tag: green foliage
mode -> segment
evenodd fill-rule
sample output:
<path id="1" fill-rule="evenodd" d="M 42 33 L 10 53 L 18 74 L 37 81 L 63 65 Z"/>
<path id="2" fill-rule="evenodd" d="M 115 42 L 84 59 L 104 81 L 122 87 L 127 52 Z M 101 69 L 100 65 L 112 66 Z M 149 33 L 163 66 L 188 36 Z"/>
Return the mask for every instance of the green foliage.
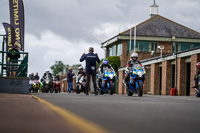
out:
<path id="1" fill-rule="evenodd" d="M 121 64 L 120 63 L 120 57 L 118 56 L 109 56 L 107 59 L 109 60 L 109 64 L 112 66 L 116 73 L 118 72 L 118 68 L 119 68 Z M 99 66 L 103 61 L 103 59 L 101 59 L 100 63 L 97 63 L 97 69 Z"/>
<path id="2" fill-rule="evenodd" d="M 107 59 L 109 60 L 109 64 L 112 66 L 116 73 L 118 72 L 118 69 L 120 66 L 121 65 L 120 58 L 119 56 L 109 56 Z"/>
<path id="3" fill-rule="evenodd" d="M 55 64 L 50 67 L 53 73 L 53 77 L 54 76 L 60 72 L 63 72 L 63 70 L 65 66 L 62 61 L 55 61 Z"/>

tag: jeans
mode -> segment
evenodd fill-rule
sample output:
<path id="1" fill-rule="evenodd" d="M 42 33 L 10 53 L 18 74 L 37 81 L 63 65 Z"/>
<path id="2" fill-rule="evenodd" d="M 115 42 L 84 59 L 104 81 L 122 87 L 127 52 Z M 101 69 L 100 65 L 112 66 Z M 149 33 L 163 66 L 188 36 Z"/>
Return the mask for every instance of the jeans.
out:
<path id="1" fill-rule="evenodd" d="M 96 79 L 96 73 L 86 73 L 87 78 L 86 87 L 86 91 L 87 93 L 89 89 L 90 75 L 92 75 L 92 79 L 94 87 L 95 94 L 97 92 L 96 88 L 97 90 Z"/>
<path id="2" fill-rule="evenodd" d="M 71 93 L 71 89 L 73 88 L 73 82 L 68 82 L 68 93 Z"/>

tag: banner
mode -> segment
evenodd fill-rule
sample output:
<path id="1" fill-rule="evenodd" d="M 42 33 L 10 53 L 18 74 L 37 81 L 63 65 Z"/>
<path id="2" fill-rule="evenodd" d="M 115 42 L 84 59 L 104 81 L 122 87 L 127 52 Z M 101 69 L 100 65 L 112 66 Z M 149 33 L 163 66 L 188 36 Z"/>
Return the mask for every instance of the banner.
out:
<path id="1" fill-rule="evenodd" d="M 7 35 L 6 38 L 6 49 L 7 53 L 10 49 L 14 48 L 14 44 L 13 46 L 14 42 L 12 38 L 16 37 L 15 36 L 13 33 L 13 29 L 14 30 L 12 26 L 11 25 L 7 23 L 3 23 L 4 29 L 5 27 L 6 35 Z"/>
<path id="2" fill-rule="evenodd" d="M 13 39 L 14 45 L 13 43 L 14 47 L 20 48 L 19 49 L 19 50 L 24 51 L 24 10 L 23 1 L 21 0 L 9 0 L 10 12 L 10 23 L 14 30 L 12 30 L 12 31 L 15 36 L 16 37 L 10 39 Z"/>

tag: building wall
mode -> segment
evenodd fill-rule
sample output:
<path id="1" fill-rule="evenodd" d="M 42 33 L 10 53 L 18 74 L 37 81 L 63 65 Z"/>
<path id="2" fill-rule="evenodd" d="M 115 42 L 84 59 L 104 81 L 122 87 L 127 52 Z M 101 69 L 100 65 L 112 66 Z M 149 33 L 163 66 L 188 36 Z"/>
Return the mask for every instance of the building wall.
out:
<path id="1" fill-rule="evenodd" d="M 156 95 L 160 94 L 159 93 L 159 81 L 158 77 L 159 73 L 159 64 L 151 64 L 151 84 L 150 91 L 151 89 L 151 94 Z"/>
<path id="2" fill-rule="evenodd" d="M 186 78 L 185 73 L 186 75 L 185 70 L 186 72 L 185 58 L 178 58 L 177 61 L 177 87 L 176 91 L 177 90 L 176 94 L 180 96 L 184 96 L 185 94 L 185 89 L 186 91 L 185 87 L 186 88 L 185 84 Z"/>
<path id="3" fill-rule="evenodd" d="M 123 85 L 124 71 L 119 71 L 119 79 L 118 90 L 118 94 L 125 94 L 126 93 L 126 89 L 124 85 Z"/>
<path id="4" fill-rule="evenodd" d="M 159 42 L 159 47 L 160 45 L 164 46 L 164 49 L 162 50 L 163 54 L 172 53 L 172 43 L 168 42 Z M 158 51 L 161 52 L 161 50 Z"/>
<path id="5" fill-rule="evenodd" d="M 162 64 L 162 90 L 161 88 L 162 91 L 162 95 L 170 95 L 171 83 L 171 61 L 163 61 Z"/>

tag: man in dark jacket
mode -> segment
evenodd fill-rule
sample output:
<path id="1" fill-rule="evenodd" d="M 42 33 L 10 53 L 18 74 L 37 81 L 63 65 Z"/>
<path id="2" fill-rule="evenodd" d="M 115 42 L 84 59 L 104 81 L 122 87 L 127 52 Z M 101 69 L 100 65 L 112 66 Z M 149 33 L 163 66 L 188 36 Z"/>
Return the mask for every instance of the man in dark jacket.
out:
<path id="1" fill-rule="evenodd" d="M 87 54 L 83 53 L 82 57 L 80 58 L 80 62 L 84 61 L 85 59 L 86 63 L 86 74 L 87 78 L 86 87 L 86 95 L 90 95 L 89 94 L 88 92 L 89 88 L 90 75 L 92 75 L 92 78 L 94 87 L 95 95 L 98 95 L 96 81 L 96 62 L 100 63 L 99 57 L 98 56 L 96 52 L 96 54 L 92 53 L 94 52 L 94 48 L 92 47 L 89 48 L 89 53 Z"/>
<path id="2" fill-rule="evenodd" d="M 20 51 L 16 48 L 13 48 L 11 49 L 7 52 L 11 52 L 13 53 L 8 53 L 7 57 L 7 61 L 8 59 L 10 66 L 11 64 L 10 69 L 9 75 L 11 78 L 12 74 L 13 72 L 13 77 L 17 76 L 16 75 L 16 71 L 18 70 L 18 65 L 17 67 L 18 63 L 18 59 L 20 58 L 20 54 L 18 52 Z"/>
<path id="3" fill-rule="evenodd" d="M 67 73 L 67 77 L 68 87 L 68 93 L 71 93 L 71 89 L 73 88 L 73 78 L 74 74 L 72 72 L 72 67 L 69 67 L 69 69 Z"/>

